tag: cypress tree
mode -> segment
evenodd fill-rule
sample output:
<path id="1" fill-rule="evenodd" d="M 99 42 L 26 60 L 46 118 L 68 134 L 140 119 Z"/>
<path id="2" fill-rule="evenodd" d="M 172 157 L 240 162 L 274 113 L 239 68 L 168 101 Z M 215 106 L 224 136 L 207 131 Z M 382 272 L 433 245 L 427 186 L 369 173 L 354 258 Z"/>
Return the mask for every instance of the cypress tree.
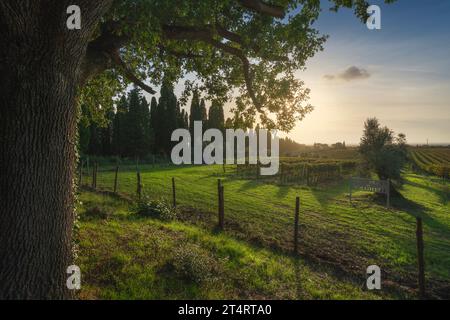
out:
<path id="1" fill-rule="evenodd" d="M 127 142 L 125 146 L 125 152 L 127 156 L 135 157 L 139 155 L 140 134 L 139 122 L 140 120 L 140 99 L 138 92 L 135 87 L 134 89 L 130 91 L 127 98 L 128 108 L 128 112 L 126 116 L 126 120 Z"/>
<path id="2" fill-rule="evenodd" d="M 125 148 L 127 136 L 127 121 L 126 121 L 128 110 L 128 105 L 127 100 L 124 94 L 119 100 L 116 106 L 116 111 L 113 122 L 112 146 L 113 152 L 117 155 L 121 156 L 125 156 Z"/>
<path id="3" fill-rule="evenodd" d="M 183 109 L 182 108 L 180 115 L 180 117 L 178 125 L 179 128 L 189 129 L 189 121 L 187 112 Z"/>
<path id="4" fill-rule="evenodd" d="M 162 93 L 162 88 L 161 90 L 161 95 L 158 102 L 155 112 L 154 121 L 155 125 L 154 129 L 155 135 L 155 152 L 158 153 L 163 153 L 164 151 L 164 132 L 165 120 L 166 104 L 166 100 Z"/>
<path id="5" fill-rule="evenodd" d="M 208 128 L 215 128 L 220 130 L 223 132 L 225 127 L 224 112 L 223 105 L 220 104 L 214 101 L 213 100 L 211 107 L 209 108 L 208 115 Z"/>
<path id="6" fill-rule="evenodd" d="M 202 99 L 201 100 L 199 108 L 199 119 L 196 120 L 200 120 L 205 124 L 207 120 L 207 113 L 205 101 L 206 100 Z"/>
<path id="7" fill-rule="evenodd" d="M 173 144 L 171 140 L 171 136 L 173 131 L 178 128 L 178 119 L 179 107 L 176 96 L 173 91 L 173 86 L 169 83 L 165 83 L 165 94 L 167 95 L 166 114 L 165 118 L 166 122 L 164 133 L 165 133 L 164 138 L 164 150 L 166 154 L 170 154 Z"/>
<path id="8" fill-rule="evenodd" d="M 143 154 L 145 155 L 151 152 L 152 140 L 152 135 L 151 118 L 150 107 L 147 101 L 144 96 L 141 96 L 140 111 L 140 112 L 142 116 L 141 121 L 143 140 Z"/>
<path id="9" fill-rule="evenodd" d="M 100 136 L 101 149 L 100 152 L 101 155 L 106 156 L 112 155 L 112 141 L 113 125 L 112 123 L 114 118 L 114 114 L 113 110 L 111 110 L 107 112 L 106 117 L 106 123 L 104 127 L 99 128 Z"/>
<path id="10" fill-rule="evenodd" d="M 155 97 L 152 97 L 151 101 L 150 112 L 151 131 L 152 139 L 152 149 L 154 153 L 158 153 L 158 148 L 159 146 L 157 137 L 159 126 L 158 127 L 157 117 L 158 107 L 158 103 Z"/>
<path id="11" fill-rule="evenodd" d="M 189 130 L 190 128 L 191 135 L 193 135 L 194 125 L 194 121 L 196 121 L 201 120 L 200 107 L 200 100 L 199 96 L 198 91 L 194 91 L 192 100 L 191 102 L 189 120 Z"/>
<path id="12" fill-rule="evenodd" d="M 139 89 L 135 88 L 128 94 L 128 103 L 127 126 L 128 136 L 126 150 L 127 155 L 135 157 L 142 157 L 148 152 L 149 146 L 148 136 L 149 116 L 148 104 L 142 96 Z"/>
<path id="13" fill-rule="evenodd" d="M 159 101 L 157 111 L 156 117 L 157 125 L 157 133 L 156 131 L 158 149 L 157 147 L 158 153 L 166 154 L 170 146 L 170 132 L 171 123 L 174 117 L 176 123 L 176 106 L 177 105 L 173 106 L 173 101 L 172 92 L 171 86 L 166 82 L 164 82 L 161 88 Z"/>

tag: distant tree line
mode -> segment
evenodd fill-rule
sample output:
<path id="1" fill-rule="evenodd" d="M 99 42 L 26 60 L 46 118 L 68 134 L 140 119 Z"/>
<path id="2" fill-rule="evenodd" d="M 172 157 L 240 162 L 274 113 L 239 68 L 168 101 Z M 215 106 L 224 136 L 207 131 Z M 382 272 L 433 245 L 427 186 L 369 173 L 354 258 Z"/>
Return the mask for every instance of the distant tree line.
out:
<path id="1" fill-rule="evenodd" d="M 295 156 L 301 149 L 305 147 L 305 145 L 304 144 L 300 144 L 293 140 L 288 137 L 284 137 L 286 138 L 280 138 L 279 142 L 280 154 L 280 155 L 287 156 Z"/>
<path id="2" fill-rule="evenodd" d="M 143 157 L 149 154 L 170 155 L 171 149 L 176 142 L 171 142 L 171 133 L 178 128 L 189 129 L 192 134 L 194 121 L 203 121 L 203 130 L 210 128 L 216 128 L 223 131 L 225 127 L 224 112 L 223 105 L 213 102 L 207 111 L 205 100 L 200 98 L 198 92 L 194 92 L 191 102 L 189 115 L 180 105 L 174 92 L 173 85 L 166 83 L 161 86 L 159 101 L 153 96 L 150 105 L 137 87 L 119 98 L 116 104 L 115 110 L 107 113 L 105 119 L 98 120 L 95 115 L 90 112 L 91 108 L 82 105 L 82 115 L 79 124 L 79 147 L 81 154 L 101 156 Z"/>
<path id="3" fill-rule="evenodd" d="M 346 145 L 344 140 L 343 142 L 337 142 L 331 145 L 331 148 L 338 149 L 346 149 Z M 326 149 L 330 148 L 330 146 L 328 144 L 322 143 L 314 143 L 313 147 L 316 149 Z"/>
<path id="4" fill-rule="evenodd" d="M 188 129 L 193 136 L 194 121 L 203 121 L 203 132 L 210 128 L 215 128 L 224 132 L 226 128 L 248 128 L 252 124 L 244 123 L 242 119 L 225 119 L 223 104 L 213 101 L 208 109 L 205 100 L 201 98 L 198 92 L 194 91 L 190 105 L 189 113 L 182 109 L 174 91 L 173 85 L 165 82 L 161 87 L 159 100 L 153 96 L 149 104 L 139 88 L 134 88 L 119 98 L 115 104 L 115 110 L 107 111 L 104 118 L 92 113 L 93 109 L 83 104 L 81 118 L 79 124 L 79 147 L 81 154 L 99 156 L 116 156 L 132 158 L 142 158 L 150 154 L 156 155 L 169 156 L 173 147 L 178 142 L 171 142 L 171 133 L 178 128 Z M 287 137 L 280 139 L 280 154 L 288 155 L 297 153 L 304 146 Z M 260 129 L 258 124 L 255 130 Z M 270 148 L 270 140 L 267 147 Z"/>

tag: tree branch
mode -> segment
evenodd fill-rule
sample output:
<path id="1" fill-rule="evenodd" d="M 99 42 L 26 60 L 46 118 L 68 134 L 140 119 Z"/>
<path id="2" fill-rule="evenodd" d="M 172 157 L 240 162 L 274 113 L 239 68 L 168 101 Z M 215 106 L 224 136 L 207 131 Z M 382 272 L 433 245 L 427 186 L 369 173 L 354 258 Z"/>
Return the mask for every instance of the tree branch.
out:
<path id="1" fill-rule="evenodd" d="M 112 52 L 111 51 L 110 55 L 115 64 L 121 68 L 124 73 L 124 76 L 129 80 L 150 94 L 155 94 L 156 92 L 151 87 L 147 85 L 137 77 L 121 58 L 119 52 L 119 50 L 116 50 Z"/>
<path id="2" fill-rule="evenodd" d="M 102 27 L 102 35 L 89 44 L 86 62 L 82 76 L 83 81 L 87 81 L 88 78 L 95 74 L 112 67 L 113 65 L 120 67 L 126 78 L 144 90 L 151 94 L 155 94 L 154 90 L 139 79 L 121 58 L 119 50 L 128 39 L 124 36 L 118 36 L 113 33 L 118 24 L 116 21 L 110 23 L 105 23 Z M 193 40 L 205 42 L 222 51 L 237 57 L 242 63 L 244 78 L 248 93 L 257 110 L 263 109 L 256 96 L 253 86 L 251 72 L 251 66 L 247 57 L 241 49 L 234 47 L 215 39 L 216 35 L 242 46 L 246 46 L 241 36 L 218 25 L 213 28 L 209 26 L 202 27 L 163 25 L 162 28 L 164 36 L 170 40 Z M 161 45 L 160 49 L 176 57 L 193 58 L 201 58 L 201 56 L 182 52 L 178 52 L 168 49 Z M 257 46 L 252 50 L 259 51 Z"/>
<path id="3" fill-rule="evenodd" d="M 284 9 L 283 7 L 274 5 L 268 4 L 260 0 L 238 0 L 242 6 L 246 8 L 256 12 L 278 18 L 283 18 L 285 14 Z"/>
<path id="4" fill-rule="evenodd" d="M 205 58 L 205 56 L 198 54 L 193 53 L 191 52 L 187 52 L 177 51 L 166 47 L 162 45 L 158 45 L 158 49 L 159 48 L 161 52 L 164 52 L 172 56 L 179 58 L 196 59 L 201 58 Z"/>
<path id="5" fill-rule="evenodd" d="M 115 29 L 119 26 L 118 22 L 112 21 L 107 21 L 102 24 L 100 28 L 101 30 L 101 34 L 89 43 L 86 51 L 86 55 L 81 70 L 80 79 L 80 83 L 82 86 L 88 82 L 93 76 L 97 75 L 113 66 L 113 62 L 111 59 L 111 53 L 120 48 L 130 39 L 124 36 L 119 36 L 115 34 Z"/>
<path id="6" fill-rule="evenodd" d="M 222 50 L 227 53 L 239 58 L 242 64 L 243 69 L 243 73 L 246 86 L 248 93 L 253 103 L 259 112 L 263 107 L 259 102 L 254 91 L 253 84 L 250 67 L 250 63 L 248 59 L 244 53 L 239 49 L 229 46 L 219 41 L 212 39 L 211 38 L 208 42 L 215 47 Z"/>
<path id="7" fill-rule="evenodd" d="M 236 57 L 241 61 L 243 69 L 244 78 L 248 93 L 255 107 L 260 111 L 262 107 L 258 101 L 253 86 L 250 68 L 250 64 L 248 59 L 242 50 L 231 46 L 218 40 L 214 39 L 214 34 L 213 30 L 206 28 L 202 28 L 186 26 L 169 26 L 165 25 L 163 29 L 166 38 L 173 40 L 193 40 L 202 41 L 211 45 L 216 48 L 221 50 Z"/>
<path id="8" fill-rule="evenodd" d="M 207 40 L 214 37 L 214 32 L 210 29 L 206 27 L 179 26 L 171 25 L 163 25 L 162 28 L 164 35 L 167 39 L 174 40 Z"/>
<path id="9" fill-rule="evenodd" d="M 245 42 L 242 37 L 238 34 L 228 30 L 218 24 L 216 24 L 216 29 L 218 34 L 222 37 L 228 40 L 236 43 L 243 47 L 247 46 Z M 273 60 L 278 61 L 286 61 L 290 60 L 287 57 L 283 56 L 269 56 L 262 54 L 261 55 L 261 50 L 260 46 L 255 43 L 251 43 L 249 47 L 253 50 L 255 54 L 259 55 L 261 58 Z"/>
<path id="10" fill-rule="evenodd" d="M 127 79 L 151 94 L 157 93 L 149 86 L 139 79 L 120 57 L 119 49 L 130 39 L 126 36 L 119 36 L 115 34 L 116 29 L 121 26 L 119 21 L 106 21 L 101 27 L 102 34 L 90 43 L 89 44 L 87 49 L 86 58 L 83 65 L 81 77 L 81 83 L 84 84 L 93 76 L 115 66 L 120 68 Z"/>
<path id="11" fill-rule="evenodd" d="M 243 46 L 244 44 L 244 42 L 241 36 L 240 35 L 228 30 L 222 26 L 220 24 L 216 23 L 215 28 L 218 34 L 222 37 L 230 41 L 232 41 L 239 44 Z"/>

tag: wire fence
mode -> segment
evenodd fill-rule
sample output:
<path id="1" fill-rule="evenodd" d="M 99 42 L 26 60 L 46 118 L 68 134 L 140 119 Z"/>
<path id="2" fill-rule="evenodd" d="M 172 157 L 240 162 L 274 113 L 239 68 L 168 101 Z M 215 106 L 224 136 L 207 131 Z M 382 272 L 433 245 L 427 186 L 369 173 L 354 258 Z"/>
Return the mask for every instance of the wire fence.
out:
<path id="1" fill-rule="evenodd" d="M 266 178 L 257 173 L 258 165 L 188 166 L 177 166 L 162 162 L 141 163 L 116 165 L 112 163 L 105 163 L 100 166 L 97 162 L 81 161 L 78 170 L 78 184 L 97 190 L 110 192 L 123 195 L 134 201 L 146 196 L 165 199 L 183 213 L 179 219 L 220 230 L 225 230 L 232 235 L 256 245 L 291 253 L 304 255 L 327 261 L 351 272 L 355 272 L 355 263 L 361 268 L 367 267 L 370 257 L 365 256 L 350 237 L 351 229 L 346 233 L 336 233 L 336 220 L 326 215 L 322 215 L 303 204 L 300 196 L 301 188 L 278 188 L 278 194 L 268 193 L 268 189 L 264 187 L 272 183 L 282 185 L 297 183 L 308 185 L 309 181 L 323 181 L 327 179 L 343 179 L 345 170 L 339 165 L 339 175 L 335 170 L 336 166 L 323 166 L 316 171 L 317 177 L 313 180 L 307 172 L 309 166 L 298 166 L 300 172 L 296 175 L 287 170 L 281 170 L 276 177 Z M 419 255 L 421 295 L 423 294 L 423 243 Z M 423 242 L 421 221 L 417 220 L 418 226 L 417 241 Z M 184 173 L 180 168 L 190 171 Z M 411 274 L 414 267 L 409 266 Z M 355 257 L 355 251 L 360 255 Z"/>

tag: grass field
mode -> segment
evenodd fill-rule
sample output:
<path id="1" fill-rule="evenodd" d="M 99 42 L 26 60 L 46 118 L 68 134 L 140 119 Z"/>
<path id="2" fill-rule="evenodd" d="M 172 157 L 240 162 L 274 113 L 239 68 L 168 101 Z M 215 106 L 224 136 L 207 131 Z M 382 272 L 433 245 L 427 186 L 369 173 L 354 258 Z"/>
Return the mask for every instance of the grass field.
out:
<path id="1" fill-rule="evenodd" d="M 365 192 L 356 192 L 352 206 L 348 200 L 348 189 L 344 180 L 316 187 L 284 186 L 235 178 L 231 166 L 224 174 L 221 166 L 165 167 L 140 166 L 144 194 L 154 198 L 171 198 L 171 178 L 175 177 L 180 218 L 177 222 L 165 223 L 151 219 L 134 218 L 123 201 L 90 193 L 83 193 L 81 212 L 90 206 L 103 206 L 112 213 L 110 220 L 81 221 L 80 259 L 87 273 L 86 277 L 89 287 L 83 294 L 94 297 L 147 298 L 253 297 L 274 298 L 411 298 L 416 296 L 416 262 L 415 217 L 422 216 L 424 223 L 426 273 L 429 292 L 436 297 L 450 297 L 450 228 L 448 183 L 411 173 L 405 173 L 405 183 L 400 191 L 403 197 L 392 200 L 392 209 L 385 209 L 383 200 Z M 173 265 L 166 270 L 163 266 L 180 245 L 194 246 L 194 256 L 204 252 L 206 261 L 219 261 L 217 266 L 206 272 L 227 281 L 219 281 L 220 286 L 191 280 L 179 289 L 172 278 Z M 136 191 L 136 176 L 135 167 L 122 167 L 119 176 L 118 192 L 126 197 L 133 198 Z M 369 293 L 363 290 L 366 277 L 366 267 L 372 264 L 380 265 L 383 276 L 383 291 L 376 293 Z M 225 230 L 222 234 L 215 231 L 217 220 L 217 178 L 221 178 L 225 189 Z M 301 199 L 300 222 L 300 260 L 295 260 L 292 255 L 295 196 Z M 97 188 L 111 191 L 114 181 L 114 171 L 99 171 Z M 236 252 L 228 252 L 221 247 L 232 247 Z M 294 272 L 296 265 L 301 265 L 301 273 Z M 98 274 L 104 270 L 106 279 Z M 89 177 L 83 177 L 84 181 L 89 184 Z M 107 279 L 115 279 L 112 286 Z M 245 270 L 241 277 L 240 269 Z"/>
<path id="2" fill-rule="evenodd" d="M 78 264 L 83 272 L 83 283 L 80 299 L 270 299 L 379 299 L 380 296 L 360 289 L 360 285 L 349 279 L 334 276 L 332 268 L 317 265 L 313 268 L 301 260 L 237 240 L 225 233 L 221 234 L 181 222 L 164 222 L 154 219 L 147 219 L 131 214 L 128 202 L 106 195 L 85 192 L 79 197 L 83 204 L 80 209 L 81 218 L 79 236 L 80 255 Z M 104 212 L 112 213 L 106 220 L 88 216 L 88 211 L 99 205 Z M 385 298 L 394 298 L 387 294 Z"/>

